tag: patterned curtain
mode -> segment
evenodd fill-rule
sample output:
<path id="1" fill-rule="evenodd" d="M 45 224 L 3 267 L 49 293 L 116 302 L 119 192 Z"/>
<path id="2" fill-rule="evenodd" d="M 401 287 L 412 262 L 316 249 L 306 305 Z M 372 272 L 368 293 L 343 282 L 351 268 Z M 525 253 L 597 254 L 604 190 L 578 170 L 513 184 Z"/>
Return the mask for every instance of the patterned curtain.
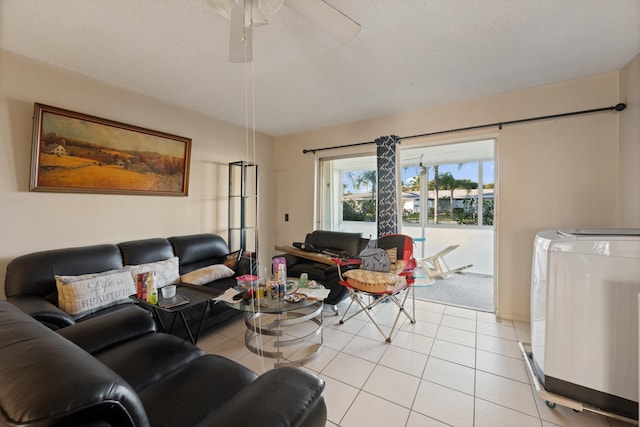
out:
<path id="1" fill-rule="evenodd" d="M 396 184 L 397 180 L 396 171 L 396 148 L 399 141 L 399 137 L 394 135 L 381 137 L 375 140 L 377 147 L 378 191 L 378 237 L 392 233 L 397 233 L 397 193 Z"/>

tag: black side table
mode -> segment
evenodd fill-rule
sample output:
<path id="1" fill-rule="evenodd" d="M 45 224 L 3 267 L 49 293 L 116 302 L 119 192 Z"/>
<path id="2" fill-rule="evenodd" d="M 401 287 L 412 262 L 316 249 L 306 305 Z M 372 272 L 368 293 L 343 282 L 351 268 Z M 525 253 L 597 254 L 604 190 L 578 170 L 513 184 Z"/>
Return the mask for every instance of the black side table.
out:
<path id="1" fill-rule="evenodd" d="M 161 332 L 172 333 L 175 323 L 176 317 L 180 318 L 192 344 L 196 345 L 207 313 L 210 309 L 210 305 L 217 303 L 213 299 L 222 294 L 223 292 L 219 290 L 201 286 L 179 283 L 177 285 L 176 296 L 180 295 L 187 299 L 187 303 L 170 307 L 162 307 L 161 304 L 173 300 L 163 298 L 160 291 L 158 294 L 158 304 L 152 304 L 146 301 L 139 299 L 134 295 L 130 297 L 138 304 L 151 312 Z M 197 306 L 202 306 L 197 329 L 195 335 L 192 332 L 184 313 L 185 309 Z M 172 315 L 170 327 L 168 329 L 159 312 L 169 313 Z"/>

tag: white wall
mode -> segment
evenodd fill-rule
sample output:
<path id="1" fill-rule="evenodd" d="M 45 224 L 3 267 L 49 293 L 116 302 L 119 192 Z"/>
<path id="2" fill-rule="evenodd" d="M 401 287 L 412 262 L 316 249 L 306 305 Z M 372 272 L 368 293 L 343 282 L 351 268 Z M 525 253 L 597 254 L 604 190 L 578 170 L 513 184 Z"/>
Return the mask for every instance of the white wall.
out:
<path id="1" fill-rule="evenodd" d="M 19 56 L 0 49 L 0 237 L 0 296 L 4 297 L 4 275 L 7 263 L 16 256 L 39 250 L 105 243 L 116 243 L 129 240 L 206 232 L 217 233 L 227 239 L 227 224 L 228 162 L 254 158 L 253 151 L 247 157 L 243 129 L 187 110 L 175 107 Z M 190 138 L 192 142 L 189 197 L 82 194 L 29 192 L 29 185 L 32 139 L 32 118 L 34 101 L 41 103 Z M 275 209 L 274 140 L 270 137 L 257 135 L 255 159 L 259 165 L 261 187 L 260 214 L 260 253 L 261 263 L 270 261 L 275 241 L 273 213 Z"/>
<path id="2" fill-rule="evenodd" d="M 574 227 L 612 227 L 617 225 L 618 211 L 618 114 L 611 112 L 522 124 L 489 130 L 461 133 L 443 137 L 401 141 L 404 148 L 419 144 L 432 144 L 473 137 L 496 137 L 497 190 L 496 209 L 497 218 L 496 249 L 497 311 L 503 317 L 528 321 L 532 243 L 537 231 L 551 228 Z M 277 242 L 282 244 L 300 240 L 315 227 L 314 210 L 315 166 L 319 157 L 341 155 L 348 152 L 375 153 L 373 146 L 304 154 L 301 150 L 370 141 L 380 136 L 392 134 L 407 136 L 489 123 L 611 106 L 618 102 L 618 72 L 467 101 L 432 109 L 420 110 L 276 138 L 276 157 L 278 188 L 277 221 Z M 283 220 L 284 213 L 289 213 L 289 223 Z"/>
<path id="3" fill-rule="evenodd" d="M 620 227 L 640 228 L 640 192 L 637 187 L 640 182 L 640 53 L 635 58 L 620 71 L 620 101 L 627 104 L 627 108 L 619 115 L 620 131 L 619 164 L 620 188 L 619 192 L 620 196 L 619 201 Z"/>

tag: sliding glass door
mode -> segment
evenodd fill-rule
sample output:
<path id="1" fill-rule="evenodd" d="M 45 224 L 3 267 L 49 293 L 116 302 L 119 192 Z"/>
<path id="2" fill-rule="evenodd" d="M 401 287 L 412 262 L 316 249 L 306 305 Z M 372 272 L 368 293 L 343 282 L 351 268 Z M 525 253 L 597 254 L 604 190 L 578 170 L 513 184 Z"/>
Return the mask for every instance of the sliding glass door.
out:
<path id="1" fill-rule="evenodd" d="M 377 215 L 377 161 L 374 155 L 343 158 L 329 158 L 320 160 L 320 187 L 321 195 L 319 203 L 320 209 L 320 228 L 326 230 L 353 232 L 360 232 L 365 236 L 374 236 L 377 232 L 376 219 Z"/>
<path id="2" fill-rule="evenodd" d="M 495 195 L 494 139 L 467 142 L 426 146 L 401 147 L 400 152 L 398 203 L 402 218 L 399 232 L 413 237 L 415 242 L 414 255 L 417 259 L 429 257 L 451 246 L 458 246 L 443 258 L 450 268 L 469 266 L 463 270 L 465 278 L 488 284 L 483 286 L 482 303 L 473 308 L 494 311 L 494 255 Z M 319 198 L 319 228 L 327 230 L 358 232 L 369 238 L 377 236 L 377 163 L 375 154 L 341 158 L 326 158 L 320 160 Z M 452 304 L 473 307 L 474 303 L 447 301 L 439 301 Z M 474 292 L 480 289 L 480 285 L 472 285 Z M 448 280 L 448 287 L 453 289 L 453 281 Z"/>

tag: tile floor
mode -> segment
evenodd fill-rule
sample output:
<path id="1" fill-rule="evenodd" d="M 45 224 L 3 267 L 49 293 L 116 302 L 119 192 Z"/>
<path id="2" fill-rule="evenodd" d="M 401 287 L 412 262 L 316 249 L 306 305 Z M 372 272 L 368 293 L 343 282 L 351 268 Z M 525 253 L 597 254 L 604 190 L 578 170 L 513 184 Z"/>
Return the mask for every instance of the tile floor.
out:
<path id="1" fill-rule="evenodd" d="M 416 323 L 412 324 L 402 315 L 400 327 L 390 343 L 385 343 L 380 333 L 361 314 L 342 325 L 326 306 L 324 311 L 323 346 L 321 352 L 303 367 L 324 378 L 326 385 L 324 395 L 328 412 L 327 427 L 415 427 L 456 426 L 495 427 L 500 426 L 535 427 L 622 427 L 628 424 L 588 412 L 578 413 L 559 406 L 552 411 L 535 395 L 517 344 L 518 340 L 529 341 L 529 324 L 495 319 L 494 314 L 424 301 L 416 301 Z M 239 362 L 259 373 L 273 367 L 273 359 L 260 358 L 247 350 L 244 344 L 245 325 L 241 315 L 201 336 L 199 345 L 204 351 L 223 355 Z M 375 314 L 380 323 L 391 327 L 395 304 L 379 304 Z M 294 357 L 304 349 L 290 349 L 290 357 Z M 346 301 L 340 304 L 341 313 L 346 307 Z"/>

